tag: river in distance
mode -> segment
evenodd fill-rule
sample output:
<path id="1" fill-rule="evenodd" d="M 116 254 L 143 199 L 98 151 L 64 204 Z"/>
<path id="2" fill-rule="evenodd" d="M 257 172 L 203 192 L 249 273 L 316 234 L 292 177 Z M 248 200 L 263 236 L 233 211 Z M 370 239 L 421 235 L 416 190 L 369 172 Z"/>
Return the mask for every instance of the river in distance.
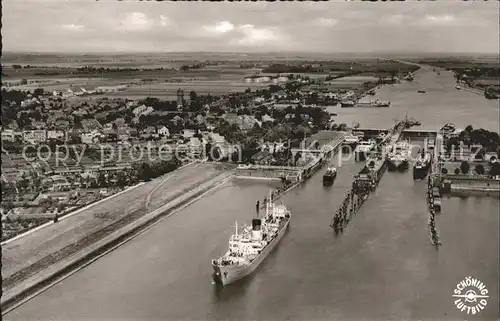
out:
<path id="1" fill-rule="evenodd" d="M 255 212 L 255 202 L 276 186 L 271 183 L 232 181 L 185 209 L 159 223 L 145 233 L 71 276 L 4 316 L 6 320 L 359 320 L 494 320 L 498 318 L 499 265 L 499 200 L 491 197 L 445 198 L 435 223 L 444 244 L 437 249 L 430 244 L 427 224 L 426 181 L 413 181 L 411 173 L 385 173 L 376 192 L 371 195 L 343 233 L 336 235 L 328 224 L 351 184 L 353 176 L 363 165 L 350 160 L 338 166 L 338 176 L 333 186 L 325 189 L 321 182 L 324 169 L 280 199 L 292 210 L 291 227 L 279 245 L 250 277 L 223 288 L 212 285 L 210 261 L 225 252 L 235 221 L 249 223 Z M 476 94 L 456 91 L 451 74 L 443 71 L 438 75 L 430 69 L 418 71 L 414 82 L 383 87 L 377 91 L 377 96 L 392 103 L 390 108 L 372 109 L 338 109 L 339 118 L 359 121 L 362 127 L 391 127 L 394 118 L 402 118 L 406 112 L 421 121 L 423 128 L 438 128 L 443 122 L 452 121 L 459 127 L 469 125 L 498 130 L 498 105 Z M 489 292 L 486 309 L 474 315 L 468 315 L 454 307 L 453 289 L 467 276 L 477 277 L 485 284 Z M 337 155 L 331 162 L 339 165 Z M 423 87 L 427 94 L 416 93 Z"/>

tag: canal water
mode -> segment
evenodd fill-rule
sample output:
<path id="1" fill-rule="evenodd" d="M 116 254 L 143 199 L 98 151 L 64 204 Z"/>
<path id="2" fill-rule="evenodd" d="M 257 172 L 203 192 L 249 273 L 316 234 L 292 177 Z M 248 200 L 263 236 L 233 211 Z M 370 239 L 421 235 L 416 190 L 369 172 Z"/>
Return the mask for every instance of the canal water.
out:
<path id="1" fill-rule="evenodd" d="M 403 119 L 406 113 L 411 117 L 421 121 L 422 125 L 413 129 L 429 129 L 434 130 L 440 128 L 445 123 L 451 121 L 459 128 L 464 128 L 470 124 L 482 127 L 489 130 L 499 131 L 500 108 L 498 100 L 486 100 L 484 96 L 461 90 L 455 89 L 456 83 L 452 72 L 441 69 L 439 76 L 431 67 L 426 66 L 416 72 L 414 81 L 380 87 L 374 96 L 367 96 L 362 99 L 368 101 L 378 99 L 391 102 L 390 108 L 352 108 L 328 107 L 329 112 L 339 114 L 334 120 L 338 123 L 345 123 L 350 126 L 354 121 L 358 121 L 361 128 L 390 128 L 393 124 L 395 119 Z M 417 93 L 423 89 L 426 93 Z"/>
<path id="2" fill-rule="evenodd" d="M 291 209 L 293 215 L 290 228 L 278 247 L 249 278 L 221 289 L 212 283 L 210 261 L 224 252 L 235 222 L 249 222 L 255 213 L 255 200 L 263 198 L 274 185 L 270 183 L 233 181 L 175 215 L 164 220 L 145 233 L 36 297 L 5 316 L 6 320 L 360 320 L 493 320 L 498 319 L 499 263 L 499 199 L 488 197 L 444 198 L 442 212 L 435 219 L 443 244 L 438 250 L 429 243 L 425 198 L 426 181 L 412 181 L 411 171 L 404 173 L 385 173 L 376 192 L 371 195 L 343 233 L 336 235 L 329 226 L 329 222 L 351 184 L 353 175 L 363 166 L 351 160 L 340 163 L 335 156 L 332 163 L 338 166 L 338 177 L 331 188 L 322 187 L 322 171 L 280 199 Z M 454 304 L 453 289 L 467 276 L 477 277 L 487 286 L 490 295 L 486 309 L 473 316 L 458 311 Z M 468 92 L 466 100 L 472 103 L 470 121 L 482 127 L 493 126 L 492 119 L 497 113 L 483 97 Z M 444 92 L 436 104 L 447 108 L 447 112 L 435 110 L 443 120 L 452 120 L 457 126 L 468 124 L 467 118 L 457 112 L 468 108 L 449 105 L 458 100 L 452 84 L 448 89 L 438 87 Z M 391 126 L 391 119 L 380 125 L 374 118 L 378 109 L 349 109 L 363 127 Z M 427 96 L 434 90 L 429 81 L 433 80 L 439 84 L 453 81 L 428 71 L 418 72 L 415 83 L 427 84 Z M 425 110 L 413 114 L 425 125 L 438 126 L 441 121 L 430 114 L 432 108 L 411 103 Z M 394 101 L 403 95 L 397 86 L 409 86 L 402 84 L 381 89 L 381 99 Z M 395 103 L 388 114 L 403 115 L 408 106 Z"/>

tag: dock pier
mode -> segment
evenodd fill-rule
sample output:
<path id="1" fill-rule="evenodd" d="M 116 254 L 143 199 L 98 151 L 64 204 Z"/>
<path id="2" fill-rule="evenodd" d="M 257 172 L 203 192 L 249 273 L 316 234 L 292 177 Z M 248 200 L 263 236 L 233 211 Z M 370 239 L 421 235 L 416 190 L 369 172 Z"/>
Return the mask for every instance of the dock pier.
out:
<path id="1" fill-rule="evenodd" d="M 244 166 L 242 169 L 243 175 L 237 172 L 235 177 L 248 178 L 248 170 L 256 172 L 256 176 L 260 177 L 258 173 L 262 171 L 271 171 L 278 170 L 275 174 L 269 176 L 273 179 L 279 179 L 284 182 L 284 186 L 281 188 L 271 192 L 271 196 L 274 201 L 292 189 L 308 180 L 315 173 L 322 168 L 324 164 L 328 162 L 328 159 L 340 149 L 345 138 L 343 134 L 340 137 L 327 143 L 320 150 L 310 150 L 304 149 L 292 151 L 299 151 L 302 153 L 309 153 L 316 156 L 304 167 L 284 167 L 270 166 L 254 165 Z M 267 200 L 267 196 L 261 201 L 257 199 L 256 208 L 265 209 Z M 281 170 L 289 173 L 285 176 L 280 174 Z M 266 176 L 261 178 L 265 179 L 269 177 L 267 174 Z M 293 180 L 289 179 L 293 174 Z"/>
<path id="2" fill-rule="evenodd" d="M 400 139 L 403 132 L 407 125 L 407 119 L 397 122 L 391 130 L 384 131 L 389 134 L 378 144 L 377 149 L 381 152 L 376 159 L 368 159 L 366 164 L 354 177 L 351 189 L 347 193 L 342 203 L 335 213 L 330 223 L 330 227 L 334 229 L 336 232 L 341 231 L 347 226 L 350 221 L 357 213 L 361 207 L 368 198 L 369 194 L 375 191 L 383 175 L 387 168 L 387 161 L 386 163 L 387 154 L 386 147 L 395 143 Z"/>

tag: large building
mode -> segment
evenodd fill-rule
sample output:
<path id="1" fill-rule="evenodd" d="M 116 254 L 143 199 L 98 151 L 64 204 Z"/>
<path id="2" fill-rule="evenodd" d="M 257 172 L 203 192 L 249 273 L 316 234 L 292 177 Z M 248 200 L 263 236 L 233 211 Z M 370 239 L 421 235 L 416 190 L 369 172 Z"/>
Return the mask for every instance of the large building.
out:
<path id="1" fill-rule="evenodd" d="M 179 107 L 183 107 L 184 98 L 184 94 L 183 90 L 179 88 L 177 91 L 177 105 L 178 109 Z"/>

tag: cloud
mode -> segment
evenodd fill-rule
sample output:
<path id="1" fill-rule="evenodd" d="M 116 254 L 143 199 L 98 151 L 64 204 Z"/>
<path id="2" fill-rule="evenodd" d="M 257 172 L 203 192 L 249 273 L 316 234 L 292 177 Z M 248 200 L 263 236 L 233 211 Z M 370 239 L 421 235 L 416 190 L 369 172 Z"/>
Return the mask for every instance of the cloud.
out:
<path id="1" fill-rule="evenodd" d="M 131 12 L 133 13 L 128 13 L 126 14 L 124 19 L 121 21 L 119 25 L 123 28 L 128 31 L 136 31 L 147 30 L 151 28 L 153 24 L 148 18 L 147 15 L 141 12 Z"/>
<path id="2" fill-rule="evenodd" d="M 432 24 L 447 24 L 452 23 L 456 21 L 456 19 L 454 16 L 448 15 L 437 15 L 439 16 L 433 15 L 426 15 L 425 18 L 425 22 Z"/>
<path id="3" fill-rule="evenodd" d="M 236 44 L 243 46 L 251 46 L 263 44 L 266 44 L 278 39 L 277 35 L 270 30 L 263 28 L 257 28 L 253 25 L 250 24 L 240 25 L 239 29 L 243 35 L 243 37 L 237 40 Z"/>
<path id="4" fill-rule="evenodd" d="M 330 27 L 337 24 L 338 20 L 330 18 L 319 18 L 317 21 L 318 24 L 322 26 L 329 27 Z"/>
<path id="5" fill-rule="evenodd" d="M 66 30 L 75 31 L 81 31 L 86 27 L 82 25 L 69 24 L 65 24 L 67 25 L 62 25 L 62 28 Z"/>
<path id="6" fill-rule="evenodd" d="M 171 21 L 166 17 L 164 15 L 160 15 L 160 23 L 159 21 L 160 26 L 164 27 L 170 25 L 171 23 Z"/>
<path id="7" fill-rule="evenodd" d="M 215 26 L 205 26 L 204 29 L 210 32 L 219 33 L 225 33 L 233 30 L 234 29 L 234 25 L 228 21 L 220 21 L 216 23 Z"/>

